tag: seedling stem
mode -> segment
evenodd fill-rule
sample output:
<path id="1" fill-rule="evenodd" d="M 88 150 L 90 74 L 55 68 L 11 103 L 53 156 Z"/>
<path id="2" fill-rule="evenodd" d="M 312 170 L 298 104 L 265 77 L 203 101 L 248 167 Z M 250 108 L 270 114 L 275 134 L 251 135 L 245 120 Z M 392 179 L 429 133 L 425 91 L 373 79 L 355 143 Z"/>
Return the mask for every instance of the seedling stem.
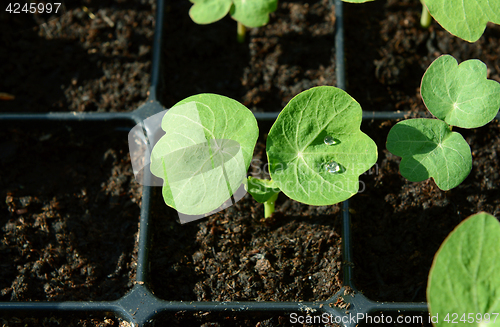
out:
<path id="1" fill-rule="evenodd" d="M 246 28 L 242 23 L 238 22 L 237 23 L 237 39 L 239 43 L 244 43 L 245 39 Z"/>
<path id="2" fill-rule="evenodd" d="M 264 202 L 264 210 L 265 218 L 268 218 L 274 213 L 275 209 L 275 202 L 277 199 L 279 193 L 277 193 L 271 197 L 268 201 Z"/>
<path id="3" fill-rule="evenodd" d="M 428 29 L 431 24 L 432 17 L 429 12 L 424 2 L 422 1 L 421 0 L 422 6 L 422 11 L 420 23 L 422 28 Z"/>

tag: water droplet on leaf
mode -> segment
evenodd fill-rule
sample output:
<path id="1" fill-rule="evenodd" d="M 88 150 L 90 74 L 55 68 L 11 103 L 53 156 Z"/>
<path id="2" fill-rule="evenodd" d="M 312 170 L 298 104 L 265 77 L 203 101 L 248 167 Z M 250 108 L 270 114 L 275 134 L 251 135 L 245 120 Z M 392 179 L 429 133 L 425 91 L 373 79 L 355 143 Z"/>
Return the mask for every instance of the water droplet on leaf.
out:
<path id="1" fill-rule="evenodd" d="M 327 172 L 332 173 L 339 173 L 341 169 L 340 165 L 336 162 L 335 161 L 331 161 L 325 166 L 327 171 Z"/>
<path id="2" fill-rule="evenodd" d="M 328 145 L 333 145 L 337 143 L 333 137 L 329 136 L 325 136 L 324 141 L 325 144 Z"/>

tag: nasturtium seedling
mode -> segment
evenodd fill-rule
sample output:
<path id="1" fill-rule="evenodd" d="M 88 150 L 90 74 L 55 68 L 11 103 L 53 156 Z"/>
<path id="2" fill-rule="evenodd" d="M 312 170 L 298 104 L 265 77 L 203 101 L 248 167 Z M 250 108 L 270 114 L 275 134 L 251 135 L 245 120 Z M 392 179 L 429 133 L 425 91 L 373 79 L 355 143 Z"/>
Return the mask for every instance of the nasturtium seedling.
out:
<path id="1" fill-rule="evenodd" d="M 417 182 L 433 177 L 439 189 L 448 190 L 457 186 L 469 175 L 472 165 L 472 157 L 470 149 L 464 138 L 460 134 L 451 131 L 453 126 L 464 128 L 474 128 L 482 126 L 493 120 L 500 107 L 500 83 L 486 78 L 486 67 L 480 60 L 469 60 L 458 65 L 455 59 L 447 54 L 436 59 L 426 71 L 422 80 L 421 93 L 424 103 L 428 109 L 437 119 L 411 119 L 400 122 L 393 127 L 389 133 L 387 140 L 387 148 L 391 153 L 402 157 L 400 165 L 400 173 L 410 181 Z"/>
<path id="2" fill-rule="evenodd" d="M 500 326 L 500 273 L 500 224 L 496 218 L 489 214 L 482 212 L 469 217 L 456 227 L 447 237 L 435 255 L 429 274 L 427 290 L 427 297 L 430 315 L 438 318 L 433 320 L 434 326 L 466 325 L 475 326 Z"/>
<path id="3" fill-rule="evenodd" d="M 401 174 L 410 181 L 419 182 L 433 177 L 438 187 L 444 190 L 448 190 L 460 184 L 469 175 L 472 165 L 472 159 L 470 147 L 465 140 L 459 133 L 451 131 L 445 122 L 435 119 L 409 119 L 396 124 L 389 133 L 387 141 L 387 149 L 395 155 L 402 157 L 400 168 Z"/>
<path id="4" fill-rule="evenodd" d="M 155 145 L 151 155 L 151 172 L 164 180 L 163 195 L 166 204 L 186 215 L 201 215 L 206 214 L 220 207 L 235 193 L 242 184 L 246 183 L 246 174 L 250 164 L 258 135 L 258 126 L 253 113 L 240 103 L 227 97 L 213 94 L 199 94 L 185 99 L 173 106 L 164 116 L 161 125 L 166 134 Z"/>
<path id="5" fill-rule="evenodd" d="M 338 203 L 349 198 L 359 191 L 359 176 L 375 164 L 377 157 L 377 147 L 373 140 L 361 131 L 362 110 L 359 104 L 343 90 L 329 86 L 320 86 L 305 91 L 293 98 L 281 112 L 269 133 L 266 145 L 270 174 L 273 188 L 277 188 L 292 199 L 310 205 L 329 205 Z M 256 193 L 249 189 L 249 193 L 256 197 Z"/>
<path id="6" fill-rule="evenodd" d="M 377 157 L 377 150 L 375 142 L 361 131 L 362 111 L 361 106 L 350 96 L 344 91 L 338 88 L 327 86 L 321 86 L 304 91 L 292 99 L 281 112 L 271 129 L 267 139 L 266 149 L 270 166 L 270 177 L 285 194 L 291 198 L 304 203 L 314 205 L 327 205 L 340 202 L 357 193 L 359 186 L 359 176 L 375 164 Z M 336 141 L 331 143 L 330 138 Z"/>
<path id="7" fill-rule="evenodd" d="M 445 29 L 454 35 L 470 42 L 475 42 L 480 38 L 484 31 L 488 22 L 500 24 L 500 1 L 492 0 L 425 0 L 425 3 L 432 17 Z"/>
<path id="8" fill-rule="evenodd" d="M 467 60 L 459 65 L 454 57 L 445 54 L 436 59 L 429 67 L 423 77 L 421 88 L 421 94 L 425 105 L 432 114 L 450 125 L 465 128 L 474 128 L 482 126 L 493 120 L 500 107 L 500 85 L 497 81 L 487 79 L 487 66 L 479 60 Z"/>
<path id="9" fill-rule="evenodd" d="M 259 27 L 268 23 L 269 19 L 269 14 L 273 12 L 277 9 L 277 4 L 278 0 L 190 0 L 193 4 L 189 12 L 189 14 L 193 21 L 198 24 L 208 24 L 213 23 L 223 18 L 229 13 L 233 19 L 238 22 L 238 37 L 239 41 L 244 40 L 245 27 Z"/>

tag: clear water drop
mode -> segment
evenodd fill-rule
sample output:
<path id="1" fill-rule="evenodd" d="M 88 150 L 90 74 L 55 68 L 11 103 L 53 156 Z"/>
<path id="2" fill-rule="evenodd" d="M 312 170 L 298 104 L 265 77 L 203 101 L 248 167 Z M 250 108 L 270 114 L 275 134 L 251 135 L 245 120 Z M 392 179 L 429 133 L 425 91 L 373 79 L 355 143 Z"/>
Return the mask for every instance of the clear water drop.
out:
<path id="1" fill-rule="evenodd" d="M 324 141 L 325 144 L 328 145 L 333 145 L 337 143 L 333 137 L 329 136 L 325 136 Z"/>
<path id="2" fill-rule="evenodd" d="M 335 161 L 331 161 L 325 166 L 327 171 L 327 172 L 332 173 L 339 173 L 341 169 L 340 165 L 336 162 Z"/>

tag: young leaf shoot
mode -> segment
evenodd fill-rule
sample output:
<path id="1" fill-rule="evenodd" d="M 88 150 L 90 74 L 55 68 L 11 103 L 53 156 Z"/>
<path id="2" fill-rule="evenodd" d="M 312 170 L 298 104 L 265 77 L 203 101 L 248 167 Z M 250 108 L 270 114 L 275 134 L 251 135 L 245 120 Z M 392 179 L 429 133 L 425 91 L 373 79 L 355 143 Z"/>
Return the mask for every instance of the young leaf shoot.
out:
<path id="1" fill-rule="evenodd" d="M 273 181 L 270 180 L 260 179 L 252 177 L 248 177 L 248 181 L 247 184 L 248 188 L 247 190 L 257 202 L 264 204 L 264 214 L 265 218 L 270 217 L 275 210 L 275 202 L 280 192 L 280 190 L 275 186 Z"/>
<path id="2" fill-rule="evenodd" d="M 233 19 L 238 22 L 238 41 L 243 42 L 245 37 L 245 26 L 250 27 L 259 27 L 268 23 L 269 19 L 269 14 L 273 12 L 277 9 L 277 4 L 278 0 L 190 0 L 193 4 L 189 12 L 189 14 L 193 21 L 198 24 L 208 24 L 213 23 L 221 19 L 229 13 Z"/>
<path id="3" fill-rule="evenodd" d="M 429 111 L 439 119 L 412 119 L 403 121 L 395 125 L 389 133 L 387 140 L 387 149 L 392 153 L 402 157 L 400 168 L 401 174 L 410 181 L 417 182 L 433 177 L 438 187 L 443 190 L 448 190 L 457 186 L 468 176 L 472 166 L 472 158 L 470 148 L 460 134 L 451 131 L 453 125 L 462 128 L 474 128 L 482 126 L 493 120 L 500 107 L 500 84 L 486 78 L 486 67 L 480 60 L 469 60 L 458 65 L 455 59 L 447 54 L 436 59 L 426 71 L 422 80 L 421 93 L 424 102 Z"/>
<path id="4" fill-rule="evenodd" d="M 220 207 L 236 192 L 241 185 L 246 183 L 246 174 L 250 164 L 258 135 L 258 126 L 253 113 L 244 106 L 236 101 L 223 96 L 212 94 L 201 94 L 187 98 L 173 106 L 164 116 L 161 126 L 166 133 L 155 145 L 151 155 L 151 172 L 164 180 L 163 195 L 166 204 L 186 215 L 204 215 Z"/>
<path id="5" fill-rule="evenodd" d="M 456 227 L 447 237 L 435 255 L 428 278 L 427 293 L 427 298 L 430 315 L 435 317 L 437 315 L 439 319 L 433 322 L 436 327 L 454 325 L 458 323 L 462 325 L 485 326 L 497 326 L 500 322 L 498 315 L 500 308 L 500 262 L 500 224 L 496 218 L 486 213 L 482 212 L 469 217 Z"/>

